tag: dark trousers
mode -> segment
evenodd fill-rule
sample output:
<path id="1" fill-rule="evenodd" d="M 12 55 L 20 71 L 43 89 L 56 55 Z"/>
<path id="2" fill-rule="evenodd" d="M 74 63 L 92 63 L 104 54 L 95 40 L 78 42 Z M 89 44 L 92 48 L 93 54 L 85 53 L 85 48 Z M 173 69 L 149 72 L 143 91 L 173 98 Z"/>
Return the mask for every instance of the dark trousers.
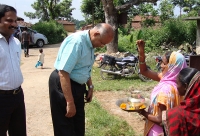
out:
<path id="1" fill-rule="evenodd" d="M 27 54 L 28 56 L 29 52 L 29 41 L 24 41 L 24 54 Z"/>
<path id="2" fill-rule="evenodd" d="M 6 136 L 6 133 L 8 129 L 9 136 L 26 136 L 26 118 L 25 111 L 24 96 L 23 91 L 21 91 L 17 94 L 0 94 L 0 136 Z"/>
<path id="3" fill-rule="evenodd" d="M 60 83 L 60 79 L 57 70 L 54 70 L 51 74 L 49 80 L 49 90 L 50 100 L 51 112 L 53 124 L 54 132 L 54 136 L 84 136 L 85 134 L 85 117 L 84 104 L 85 106 L 84 99 L 84 93 L 86 88 L 85 84 L 83 85 L 81 85 L 71 80 L 71 87 L 75 105 L 76 107 L 76 113 L 74 117 L 68 118 L 65 116 L 66 112 L 66 108 L 67 104 L 66 105 L 66 100 L 62 92 L 61 86 Z"/>

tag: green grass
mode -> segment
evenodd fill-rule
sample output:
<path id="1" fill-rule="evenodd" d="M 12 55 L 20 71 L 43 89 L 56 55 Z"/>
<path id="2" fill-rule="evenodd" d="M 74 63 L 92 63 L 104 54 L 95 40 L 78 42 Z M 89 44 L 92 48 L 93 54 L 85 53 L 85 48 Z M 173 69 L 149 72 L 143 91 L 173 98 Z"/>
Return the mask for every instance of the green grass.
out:
<path id="1" fill-rule="evenodd" d="M 94 99 L 91 103 L 86 104 L 85 110 L 86 112 L 86 136 L 134 136 L 137 130 L 133 130 L 127 123 L 126 121 L 121 120 L 117 117 L 114 116 L 110 114 L 104 109 L 99 104 L 98 100 Z M 148 91 L 152 90 L 152 88 L 158 83 L 153 81 L 148 82 L 144 82 L 140 80 L 138 76 L 135 73 L 133 76 L 129 77 L 118 77 L 117 79 L 111 80 L 103 80 L 100 75 L 100 68 L 94 67 L 93 66 L 92 73 L 92 81 L 94 85 L 95 86 L 94 91 L 129 91 L 135 89 L 135 90 Z"/>
<path id="2" fill-rule="evenodd" d="M 144 82 L 139 78 L 137 74 L 132 75 L 134 76 L 128 77 L 122 77 L 118 76 L 116 79 L 112 80 L 103 80 L 100 75 L 100 68 L 94 67 L 93 66 L 92 73 L 92 81 L 95 87 L 94 90 L 97 91 L 121 91 L 119 90 L 127 91 L 132 90 L 132 89 L 144 91 L 148 91 L 154 87 L 157 82 L 152 81 L 148 82 Z"/>
<path id="3" fill-rule="evenodd" d="M 94 99 L 91 103 L 86 104 L 86 109 L 85 107 L 86 115 L 86 136 L 133 136 L 134 134 L 134 132 L 130 126 L 124 121 L 120 120 L 120 119 L 109 114 L 106 110 L 102 109 L 100 105 L 97 100 Z"/>

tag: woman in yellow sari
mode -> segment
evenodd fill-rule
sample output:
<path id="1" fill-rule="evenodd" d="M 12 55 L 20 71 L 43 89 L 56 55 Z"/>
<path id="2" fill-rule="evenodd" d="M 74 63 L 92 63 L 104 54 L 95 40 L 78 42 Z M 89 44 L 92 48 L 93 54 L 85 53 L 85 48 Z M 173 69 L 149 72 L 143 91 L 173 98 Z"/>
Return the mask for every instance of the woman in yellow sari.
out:
<path id="1" fill-rule="evenodd" d="M 142 110 L 137 111 L 146 118 L 146 120 L 144 132 L 144 136 L 157 136 L 162 133 L 163 133 L 163 127 L 161 126 L 162 120 L 162 111 L 170 109 L 180 104 L 180 97 L 177 90 L 176 78 L 178 74 L 183 68 L 187 67 L 187 65 L 185 59 L 183 55 L 177 52 L 167 52 L 162 58 L 161 68 L 162 72 L 160 73 L 154 72 L 148 69 L 147 68 L 145 61 L 145 49 L 144 51 L 145 42 L 142 40 L 138 40 L 137 42 L 139 54 L 139 58 L 140 72 L 145 76 L 159 82 L 157 86 L 155 86 L 152 92 L 150 97 L 151 101 L 148 111 Z"/>

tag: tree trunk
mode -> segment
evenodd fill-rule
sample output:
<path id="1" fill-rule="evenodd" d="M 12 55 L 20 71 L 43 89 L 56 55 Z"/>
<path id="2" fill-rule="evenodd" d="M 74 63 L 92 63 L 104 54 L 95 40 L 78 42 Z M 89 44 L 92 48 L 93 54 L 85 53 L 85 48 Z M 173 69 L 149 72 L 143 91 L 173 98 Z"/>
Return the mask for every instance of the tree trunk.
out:
<path id="1" fill-rule="evenodd" d="M 107 45 L 107 53 L 114 53 L 118 52 L 118 20 L 117 11 L 114 6 L 113 1 L 114 0 L 101 0 L 103 4 L 103 7 L 105 15 L 105 22 L 111 25 L 113 28 L 115 32 L 114 38 L 112 42 L 108 44 Z"/>
<path id="2" fill-rule="evenodd" d="M 121 12 L 126 11 L 132 7 L 134 5 L 136 5 L 140 3 L 146 2 L 150 2 L 155 3 L 158 1 L 156 0 L 129 0 L 126 4 L 116 7 L 114 6 L 113 1 L 115 0 L 101 0 L 102 4 L 103 4 L 103 8 L 105 16 L 105 22 L 111 25 L 113 28 L 115 32 L 115 35 L 113 41 L 111 43 L 107 44 L 107 53 L 114 53 L 118 52 L 118 12 L 119 12 L 123 13 Z"/>

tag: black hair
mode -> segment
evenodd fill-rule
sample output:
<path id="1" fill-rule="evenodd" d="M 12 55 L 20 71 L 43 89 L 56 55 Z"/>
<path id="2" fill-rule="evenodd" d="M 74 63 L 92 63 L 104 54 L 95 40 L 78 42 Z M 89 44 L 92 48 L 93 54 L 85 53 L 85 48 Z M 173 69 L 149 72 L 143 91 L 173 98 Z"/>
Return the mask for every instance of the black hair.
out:
<path id="1" fill-rule="evenodd" d="M 189 85 L 190 82 L 193 77 L 193 76 L 199 71 L 195 68 L 188 67 L 183 69 L 179 72 L 178 78 L 182 85 L 186 85 L 185 84 Z"/>
<path id="2" fill-rule="evenodd" d="M 39 48 L 39 52 L 42 53 L 43 51 L 42 47 L 40 50 Z"/>
<path id="3" fill-rule="evenodd" d="M 11 11 L 15 12 L 16 13 L 17 13 L 16 9 L 13 7 L 8 5 L 2 4 L 0 4 L 0 19 L 5 16 L 5 13 Z"/>
<path id="4" fill-rule="evenodd" d="M 167 51 L 165 54 L 165 56 L 169 64 L 169 60 L 172 53 L 172 51 Z"/>

